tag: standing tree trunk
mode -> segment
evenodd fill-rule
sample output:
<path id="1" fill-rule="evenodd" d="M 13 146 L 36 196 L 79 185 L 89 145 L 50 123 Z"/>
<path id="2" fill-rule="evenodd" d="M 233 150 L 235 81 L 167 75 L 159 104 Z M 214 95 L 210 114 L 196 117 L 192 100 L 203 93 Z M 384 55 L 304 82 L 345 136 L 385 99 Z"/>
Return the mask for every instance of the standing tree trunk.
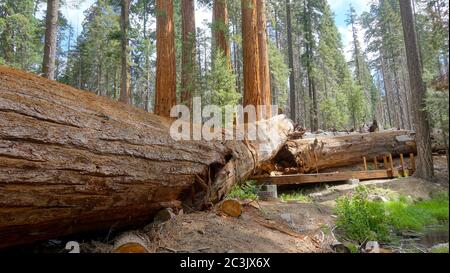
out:
<path id="1" fill-rule="evenodd" d="M 434 179 L 433 161 L 431 141 L 430 126 L 428 121 L 427 114 L 424 110 L 426 90 L 423 82 L 419 56 L 417 45 L 417 38 L 414 25 L 413 13 L 411 3 L 409 0 L 407 1 L 400 1 L 400 8 L 404 33 L 404 38 L 406 50 L 411 92 L 413 96 L 413 104 L 415 109 L 414 114 L 414 121 L 416 130 L 416 139 L 418 154 L 418 162 L 417 169 L 415 176 L 428 180 Z"/>
<path id="2" fill-rule="evenodd" d="M 258 108 L 261 100 L 259 64 L 259 53 L 258 40 L 257 23 L 256 0 L 241 0 L 242 14 L 242 25 L 243 47 L 244 80 L 244 106 L 251 105 L 255 105 L 257 116 L 257 120 L 261 118 Z"/>
<path id="3" fill-rule="evenodd" d="M 47 0 L 46 24 L 45 41 L 44 49 L 43 66 L 43 76 L 51 80 L 55 80 L 55 70 L 57 43 L 58 14 L 59 8 L 59 0 Z"/>
<path id="4" fill-rule="evenodd" d="M 309 92 L 310 104 L 310 121 L 311 131 L 314 132 L 318 130 L 318 108 L 317 95 L 314 76 L 313 69 L 313 45 L 312 24 L 312 12 L 310 6 L 311 4 L 309 0 L 304 2 L 304 7 L 305 21 L 304 26 L 306 38 L 305 42 L 306 44 L 307 68 L 308 88 Z"/>
<path id="5" fill-rule="evenodd" d="M 214 46 L 214 50 L 220 50 L 220 51 L 226 59 L 227 63 L 231 70 L 231 54 L 228 37 L 228 17 L 227 0 L 214 0 L 213 7 L 213 24 Z"/>
<path id="6" fill-rule="evenodd" d="M 129 79 L 128 46 L 128 42 L 129 20 L 130 0 L 121 0 L 121 18 L 120 23 L 122 36 L 121 39 L 121 68 L 120 101 L 129 105 L 131 96 L 130 95 Z"/>
<path id="7" fill-rule="evenodd" d="M 195 93 L 196 88 L 195 75 L 195 71 L 197 66 L 196 61 L 196 40 L 195 17 L 195 0 L 182 0 L 182 6 L 181 10 L 182 14 L 182 37 L 183 41 L 182 50 L 182 65 L 181 88 L 181 103 L 188 105 L 190 109 L 192 105 L 192 98 Z"/>
<path id="8" fill-rule="evenodd" d="M 175 39 L 173 15 L 173 0 L 157 0 L 156 3 L 157 25 L 157 61 L 156 84 L 155 109 L 155 114 L 163 116 L 169 117 L 171 109 L 176 103 L 176 64 Z"/>
<path id="9" fill-rule="evenodd" d="M 286 0 L 286 8 L 287 32 L 288 54 L 290 73 L 289 81 L 290 91 L 290 116 L 292 120 L 296 121 L 297 112 L 296 101 L 297 101 L 296 97 L 295 78 L 294 62 L 293 53 L 293 47 L 292 28 L 291 9 L 291 5 L 290 0 Z"/>
<path id="10" fill-rule="evenodd" d="M 267 35 L 265 0 L 257 0 L 257 17 L 258 35 L 259 57 L 260 74 L 261 90 L 261 105 L 265 105 L 265 110 L 264 117 L 269 119 L 272 115 L 272 111 L 271 107 L 272 103 L 271 96 L 270 73 L 269 64 L 269 59 L 267 39 Z"/>

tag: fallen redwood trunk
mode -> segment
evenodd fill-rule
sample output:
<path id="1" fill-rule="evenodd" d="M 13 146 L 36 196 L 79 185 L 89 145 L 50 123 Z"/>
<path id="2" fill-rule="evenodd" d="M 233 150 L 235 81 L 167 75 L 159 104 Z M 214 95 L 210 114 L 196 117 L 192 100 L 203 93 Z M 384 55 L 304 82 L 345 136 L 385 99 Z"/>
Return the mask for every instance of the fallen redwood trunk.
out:
<path id="1" fill-rule="evenodd" d="M 395 157 L 402 153 L 406 156 L 417 151 L 413 133 L 409 131 L 383 131 L 383 132 L 360 134 L 354 134 L 346 136 L 326 137 L 318 137 L 309 139 L 289 140 L 273 160 L 284 168 L 295 168 L 300 173 L 308 173 L 331 168 L 355 165 L 363 162 L 363 157 L 366 157 L 368 162 L 372 162 L 376 156 L 380 162 L 381 160 L 390 153 Z"/>
<path id="2" fill-rule="evenodd" d="M 0 67 L 0 248 L 75 233 L 135 225 L 148 222 L 154 213 L 165 207 L 176 207 L 185 204 L 200 207 L 206 202 L 218 202 L 233 184 L 250 175 L 259 164 L 272 158 L 287 140 L 287 135 L 292 128 L 291 122 L 283 116 L 260 122 L 278 136 L 271 140 L 263 141 L 212 141 L 175 141 L 170 137 L 169 130 L 172 121 L 88 92 L 81 91 L 31 74 Z M 236 167 L 230 172 L 231 165 Z"/>

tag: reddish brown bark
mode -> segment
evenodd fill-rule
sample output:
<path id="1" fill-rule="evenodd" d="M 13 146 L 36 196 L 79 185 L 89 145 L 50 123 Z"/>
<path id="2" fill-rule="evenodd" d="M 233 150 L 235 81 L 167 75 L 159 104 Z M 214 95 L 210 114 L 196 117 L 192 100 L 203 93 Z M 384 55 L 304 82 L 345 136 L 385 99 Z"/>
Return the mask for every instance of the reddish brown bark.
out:
<path id="1" fill-rule="evenodd" d="M 270 71 L 269 66 L 269 59 L 267 38 L 265 0 L 257 0 L 257 15 L 258 35 L 259 57 L 259 64 L 261 88 L 261 105 L 266 105 L 265 110 L 266 112 L 264 116 L 266 118 L 270 118 L 272 114 L 271 109 L 272 102 L 271 97 Z"/>
<path id="2" fill-rule="evenodd" d="M 243 56 L 244 100 L 244 106 L 251 105 L 255 105 L 257 112 L 257 119 L 261 118 L 257 108 L 261 103 L 261 89 L 260 74 L 258 37 L 256 0 L 241 0 L 242 16 L 242 25 L 243 47 Z"/>
<path id="3" fill-rule="evenodd" d="M 176 103 L 176 64 L 175 39 L 173 15 L 173 0 L 157 0 L 156 3 L 157 25 L 157 60 L 156 83 L 155 110 L 155 114 L 162 116 L 169 117 L 171 109 Z"/>
<path id="4" fill-rule="evenodd" d="M 182 0 L 182 38 L 183 42 L 182 63 L 181 88 L 181 103 L 187 105 L 191 108 L 192 102 L 192 97 L 195 92 L 196 88 L 195 78 L 196 62 L 196 40 L 195 17 L 195 0 Z"/>
<path id="5" fill-rule="evenodd" d="M 229 42 L 228 25 L 228 17 L 227 0 L 214 0 L 213 7 L 213 28 L 214 44 L 215 48 L 221 52 L 225 56 L 231 70 L 231 54 Z"/>
<path id="6" fill-rule="evenodd" d="M 206 203 L 220 201 L 235 183 L 247 179 L 261 163 L 270 160 L 283 145 L 292 126 L 291 122 L 283 116 L 262 122 L 262 131 L 272 137 L 268 140 L 254 141 L 174 141 L 169 133 L 172 120 L 151 114 L 133 107 L 27 73 L 0 66 L 0 248 L 13 245 L 54 238 L 59 236 L 88 231 L 101 230 L 148 223 L 154 213 L 162 208 L 183 205 L 199 209 Z"/>

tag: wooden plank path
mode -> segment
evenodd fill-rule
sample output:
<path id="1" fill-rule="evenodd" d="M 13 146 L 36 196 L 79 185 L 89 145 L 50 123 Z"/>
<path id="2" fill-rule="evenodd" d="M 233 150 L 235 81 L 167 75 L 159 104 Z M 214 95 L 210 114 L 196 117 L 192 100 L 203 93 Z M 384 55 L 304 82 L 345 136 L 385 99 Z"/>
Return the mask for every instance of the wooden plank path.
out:
<path id="1" fill-rule="evenodd" d="M 336 172 L 330 173 L 308 174 L 289 175 L 273 176 L 259 176 L 251 178 L 261 184 L 288 185 L 302 184 L 317 183 L 323 183 L 344 181 L 352 179 L 366 180 L 383 179 L 387 179 L 394 178 L 398 172 L 389 170 L 375 170 L 371 171 L 356 171 Z"/>
<path id="2" fill-rule="evenodd" d="M 391 154 L 384 156 L 384 169 L 378 169 L 378 160 L 375 156 L 373 163 L 375 170 L 368 170 L 367 158 L 363 157 L 363 171 L 351 171 L 335 172 L 325 173 L 303 174 L 272 176 L 256 176 L 251 178 L 261 184 L 284 185 L 293 185 L 317 183 L 324 183 L 346 181 L 351 179 L 366 180 L 387 179 L 391 179 L 400 176 L 405 176 L 414 173 L 415 169 L 415 163 L 413 154 L 410 155 L 410 169 L 405 168 L 405 164 L 403 155 L 402 153 L 400 159 L 401 165 L 400 170 L 394 167 L 393 159 Z"/>

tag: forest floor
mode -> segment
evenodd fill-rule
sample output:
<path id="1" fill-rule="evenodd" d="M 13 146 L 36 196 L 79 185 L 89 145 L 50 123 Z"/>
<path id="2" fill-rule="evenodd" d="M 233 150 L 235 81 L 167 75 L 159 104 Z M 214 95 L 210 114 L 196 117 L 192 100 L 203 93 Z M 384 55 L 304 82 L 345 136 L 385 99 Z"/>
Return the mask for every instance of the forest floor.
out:
<path id="1" fill-rule="evenodd" d="M 337 242 L 334 231 L 336 219 L 334 212 L 336 199 L 355 190 L 357 186 L 343 183 L 301 186 L 279 189 L 279 195 L 300 192 L 305 197 L 298 201 L 275 201 L 269 202 L 261 201 L 241 200 L 243 207 L 243 214 L 237 218 L 228 217 L 215 210 L 178 215 L 165 223 L 151 223 L 146 227 L 130 232 L 144 235 L 148 240 L 147 248 L 150 252 L 163 253 L 253 253 L 320 253 L 333 252 L 331 245 Z M 365 185 L 381 196 L 393 193 L 411 197 L 416 200 L 427 200 L 435 194 L 448 191 L 449 187 L 446 156 L 436 156 L 435 161 L 435 166 L 437 181 L 433 183 L 412 177 L 387 180 L 364 181 L 359 185 Z M 113 250 L 114 237 L 117 233 L 93 237 L 79 238 L 75 239 L 81 243 L 81 251 L 90 253 L 109 252 Z M 66 239 L 48 241 L 32 247 L 31 252 L 65 252 L 64 247 Z M 448 230 L 446 235 L 428 243 L 428 247 L 441 243 L 448 243 Z M 31 251 L 27 248 L 20 251 Z"/>
<path id="2" fill-rule="evenodd" d="M 242 200 L 243 212 L 239 218 L 233 218 L 222 215 L 214 210 L 207 212 L 202 212 L 180 215 L 167 222 L 160 224 L 151 224 L 138 232 L 147 234 L 150 239 L 148 247 L 151 252 L 228 253 L 250 253 L 254 252 L 263 253 L 271 252 L 292 253 L 319 253 L 332 252 L 331 245 L 338 241 L 332 231 L 335 226 L 336 217 L 333 213 L 337 198 L 354 191 L 357 185 L 340 184 L 300 187 L 303 195 L 308 196 L 305 201 L 275 201 L 271 202 Z M 387 180 L 376 180 L 359 183 L 371 188 L 379 195 L 396 193 L 405 196 L 409 196 L 416 200 L 426 200 L 435 194 L 441 192 L 448 192 L 449 185 L 446 158 L 438 155 L 435 159 L 437 182 L 432 183 L 412 177 Z M 111 251 L 112 245 L 97 242 L 90 242 L 84 245 L 85 251 L 98 252 Z M 438 241 L 429 243 L 448 243 L 448 238 L 438 238 Z M 296 189 L 288 188 L 284 192 L 300 191 L 298 186 Z"/>

